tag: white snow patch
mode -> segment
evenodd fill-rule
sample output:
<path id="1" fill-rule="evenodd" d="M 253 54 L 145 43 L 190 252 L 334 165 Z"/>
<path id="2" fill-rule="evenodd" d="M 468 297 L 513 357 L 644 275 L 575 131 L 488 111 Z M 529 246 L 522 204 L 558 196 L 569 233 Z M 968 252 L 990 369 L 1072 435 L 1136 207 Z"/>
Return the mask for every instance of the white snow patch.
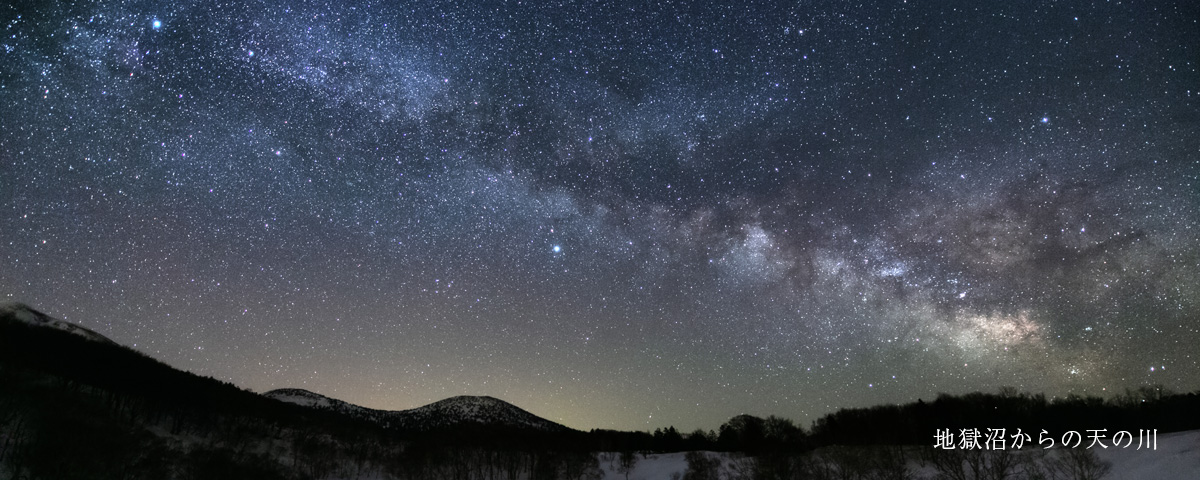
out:
<path id="1" fill-rule="evenodd" d="M 91 330 L 66 321 L 60 320 L 40 312 L 22 303 L 9 301 L 0 302 L 0 318 L 9 317 L 17 321 L 32 325 L 57 329 L 81 336 L 87 339 L 104 343 L 114 344 L 116 343 L 102 335 Z"/>

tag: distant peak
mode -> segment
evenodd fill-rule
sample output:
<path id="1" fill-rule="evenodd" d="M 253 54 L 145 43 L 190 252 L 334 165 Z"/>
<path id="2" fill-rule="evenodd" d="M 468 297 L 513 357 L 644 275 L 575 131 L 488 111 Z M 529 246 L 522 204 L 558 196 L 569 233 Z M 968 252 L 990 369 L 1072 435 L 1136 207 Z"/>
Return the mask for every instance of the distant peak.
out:
<path id="1" fill-rule="evenodd" d="M 466 408 L 477 409 L 481 408 L 486 409 L 520 409 L 511 403 L 489 396 L 482 396 L 460 395 L 437 401 L 420 408 L 453 408 L 462 409 Z"/>
<path id="2" fill-rule="evenodd" d="M 26 304 L 16 301 L 6 300 L 0 302 L 0 315 L 8 316 L 9 315 L 16 315 L 16 319 L 24 321 L 28 323 L 33 323 L 37 316 L 46 316 Z"/>
<path id="3" fill-rule="evenodd" d="M 117 343 L 94 331 L 67 321 L 55 318 L 39 311 L 24 303 L 13 301 L 0 301 L 0 320 L 8 320 L 35 326 L 55 329 L 81 336 L 90 340 L 116 345 Z"/>
<path id="4" fill-rule="evenodd" d="M 444 403 L 468 403 L 491 404 L 495 404 L 512 405 L 507 402 L 490 396 L 459 395 L 459 396 L 450 397 L 433 403 L 435 404 Z"/>
<path id="5" fill-rule="evenodd" d="M 489 396 L 472 396 L 464 395 L 449 398 L 403 412 L 416 422 L 429 422 L 433 425 L 449 425 L 467 423 L 510 426 L 552 431 L 565 430 L 563 426 L 539 417 L 503 400 Z"/>
<path id="6" fill-rule="evenodd" d="M 337 410 L 358 410 L 363 408 L 320 394 L 303 389 L 295 388 L 283 388 L 273 390 L 263 393 L 263 396 L 287 403 L 310 407 Z"/>
<path id="7" fill-rule="evenodd" d="M 276 389 L 265 392 L 263 395 L 271 397 L 286 396 L 299 396 L 316 397 L 327 398 L 324 396 L 304 389 L 296 388 L 279 388 L 281 389 Z"/>
<path id="8" fill-rule="evenodd" d="M 506 401 L 494 397 L 464 395 L 447 398 L 424 406 L 402 411 L 388 411 L 366 408 L 306 390 L 295 388 L 284 388 L 264 392 L 264 396 L 284 402 L 308 407 L 332 410 L 385 425 L 421 431 L 467 424 L 521 428 L 548 431 L 564 431 L 568 428 L 530 413 Z"/>
<path id="9" fill-rule="evenodd" d="M 310 405 L 315 402 L 332 400 L 328 397 L 308 390 L 297 388 L 282 388 L 268 391 L 263 393 L 264 396 L 275 399 L 291 403 Z"/>

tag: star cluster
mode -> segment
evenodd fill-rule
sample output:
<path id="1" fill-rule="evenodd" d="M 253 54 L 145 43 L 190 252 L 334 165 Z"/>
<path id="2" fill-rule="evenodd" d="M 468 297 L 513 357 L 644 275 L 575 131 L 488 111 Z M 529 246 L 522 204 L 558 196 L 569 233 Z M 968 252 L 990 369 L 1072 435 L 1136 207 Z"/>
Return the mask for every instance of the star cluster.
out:
<path id="1" fill-rule="evenodd" d="M 1009 386 L 1038 393 L 1102 395 L 1151 382 L 1186 392 L 1200 388 L 1200 131 L 1200 10 L 1186 1 L 1139 4 L 748 2 L 278 2 L 169 2 L 25 3 L 0 7 L 0 293 L 97 331 L 176 366 L 259 390 L 297 386 L 373 408 L 406 409 L 457 394 L 493 395 L 575 428 L 713 428 L 738 413 L 785 415 L 804 423 L 832 410 Z"/>

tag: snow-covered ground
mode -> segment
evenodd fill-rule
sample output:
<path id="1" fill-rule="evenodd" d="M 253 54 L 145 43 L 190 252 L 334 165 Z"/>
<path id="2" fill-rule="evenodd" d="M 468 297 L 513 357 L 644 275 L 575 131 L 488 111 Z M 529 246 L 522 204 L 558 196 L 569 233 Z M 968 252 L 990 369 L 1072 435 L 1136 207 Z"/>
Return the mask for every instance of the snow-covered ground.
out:
<path id="1" fill-rule="evenodd" d="M 1200 430 L 1158 435 L 1157 450 L 1136 450 L 1131 448 L 1117 449 L 1112 447 L 1098 450 L 1097 454 L 1103 460 L 1111 462 L 1112 470 L 1106 479 L 1119 480 L 1158 479 L 1168 480 L 1183 479 L 1200 479 Z"/>
<path id="2" fill-rule="evenodd" d="M 645 456 L 638 455 L 638 460 L 628 477 L 631 480 L 672 479 L 672 473 L 677 473 L 682 479 L 682 474 L 686 469 L 685 452 L 678 453 L 652 454 Z M 604 480 L 622 480 L 626 478 L 625 473 L 618 473 L 618 454 L 600 454 L 600 466 L 604 474 Z M 724 454 L 714 454 L 721 456 L 723 465 L 725 462 Z"/>
<path id="3" fill-rule="evenodd" d="M 1112 468 L 1104 478 L 1108 480 L 1193 480 L 1200 479 L 1200 430 L 1158 435 L 1157 450 L 1138 450 L 1131 448 L 1118 449 L 1111 447 L 1094 449 L 1100 459 L 1111 463 Z M 671 480 L 674 473 L 681 479 L 687 467 L 684 452 L 664 454 L 653 454 L 643 457 L 639 455 L 637 464 L 628 476 L 628 480 Z M 617 470 L 617 454 L 601 454 L 600 464 L 605 480 L 623 480 L 627 477 Z M 730 465 L 737 462 L 736 456 L 711 452 L 707 454 L 721 459 L 721 478 L 736 477 L 730 469 Z M 909 464 L 918 479 L 934 479 L 935 471 L 929 466 L 922 467 L 914 462 Z"/>

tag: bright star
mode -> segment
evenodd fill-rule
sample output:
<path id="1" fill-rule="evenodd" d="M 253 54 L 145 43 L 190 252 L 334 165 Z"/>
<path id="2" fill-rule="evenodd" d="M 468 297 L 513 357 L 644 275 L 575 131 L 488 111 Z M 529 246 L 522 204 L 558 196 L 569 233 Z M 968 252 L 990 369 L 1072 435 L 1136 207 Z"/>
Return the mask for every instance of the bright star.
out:
<path id="1" fill-rule="evenodd" d="M 160 20 L 155 19 L 152 23 L 152 28 L 155 29 L 159 29 L 161 28 L 162 24 Z"/>
<path id="2" fill-rule="evenodd" d="M 554 245 L 552 249 L 554 253 L 558 253 L 561 252 L 561 246 L 557 245 Z"/>
<path id="3" fill-rule="evenodd" d="M 1047 117 L 1042 117 L 1040 122 L 1044 124 L 1049 122 L 1049 118 Z"/>

